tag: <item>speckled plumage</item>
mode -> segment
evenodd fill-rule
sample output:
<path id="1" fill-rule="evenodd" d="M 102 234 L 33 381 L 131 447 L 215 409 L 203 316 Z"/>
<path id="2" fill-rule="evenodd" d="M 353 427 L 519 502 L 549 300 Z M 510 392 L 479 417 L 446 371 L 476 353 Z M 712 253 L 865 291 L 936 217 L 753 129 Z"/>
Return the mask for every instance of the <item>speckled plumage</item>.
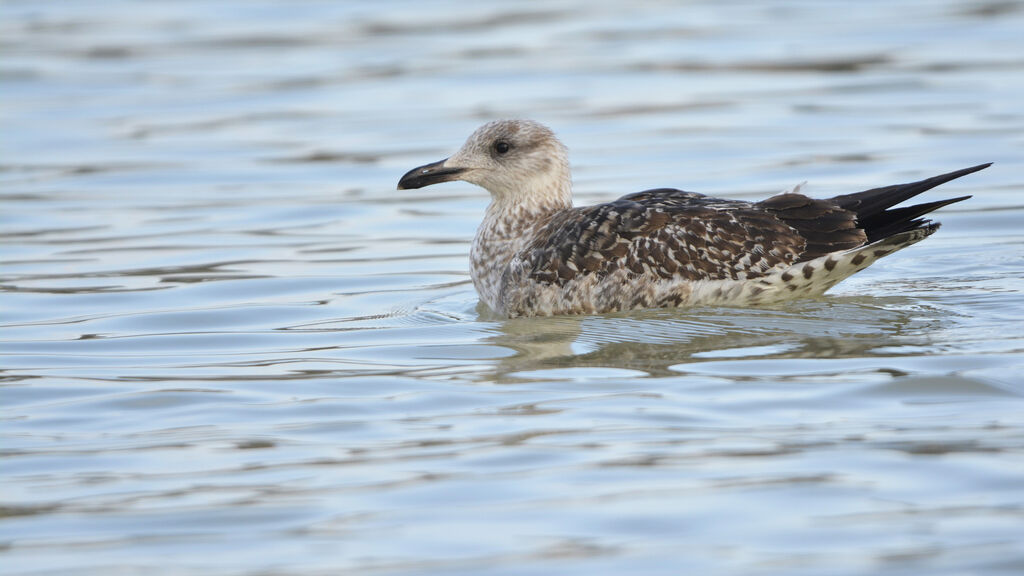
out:
<path id="1" fill-rule="evenodd" d="M 570 175 L 566 149 L 545 126 L 529 121 L 509 120 L 484 124 L 453 157 L 411 170 L 400 180 L 399 188 L 414 188 L 459 178 L 490 190 L 492 199 L 470 249 L 471 275 L 482 300 L 493 310 L 511 316 L 596 313 L 638 308 L 703 305 L 759 305 L 819 294 L 883 256 L 921 240 L 940 227 L 919 216 L 965 197 L 894 209 L 894 205 L 935 186 L 987 166 L 982 165 L 916 182 L 822 200 L 787 192 L 760 202 L 725 200 L 668 188 L 634 193 L 608 203 L 572 208 Z"/>

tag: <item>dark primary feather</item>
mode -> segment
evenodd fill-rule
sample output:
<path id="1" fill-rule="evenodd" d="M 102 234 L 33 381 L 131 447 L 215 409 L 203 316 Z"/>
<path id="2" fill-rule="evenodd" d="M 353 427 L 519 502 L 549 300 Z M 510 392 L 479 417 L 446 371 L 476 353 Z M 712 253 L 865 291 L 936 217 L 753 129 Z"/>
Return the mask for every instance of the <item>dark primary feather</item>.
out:
<path id="1" fill-rule="evenodd" d="M 674 189 L 655 189 L 628 195 L 612 202 L 560 211 L 550 216 L 529 246 L 519 256 L 527 276 L 538 282 L 561 284 L 585 274 L 606 275 L 625 268 L 633 275 L 694 281 L 760 277 L 772 269 L 814 259 L 830 253 L 856 248 L 901 232 L 933 225 L 918 217 L 968 196 L 892 209 L 897 204 L 938 185 L 989 166 L 985 164 L 911 183 L 902 184 L 821 200 L 794 193 L 781 194 L 757 203 L 714 198 Z"/>
<path id="2" fill-rule="evenodd" d="M 917 218 L 942 206 L 970 198 L 966 196 L 946 200 L 890 210 L 891 207 L 942 184 L 989 167 L 992 163 L 986 163 L 913 182 L 882 187 L 847 195 L 836 196 L 828 201 L 843 209 L 855 212 L 857 219 L 857 226 L 866 231 L 868 242 L 873 242 L 901 232 L 925 226 L 928 222 Z"/>

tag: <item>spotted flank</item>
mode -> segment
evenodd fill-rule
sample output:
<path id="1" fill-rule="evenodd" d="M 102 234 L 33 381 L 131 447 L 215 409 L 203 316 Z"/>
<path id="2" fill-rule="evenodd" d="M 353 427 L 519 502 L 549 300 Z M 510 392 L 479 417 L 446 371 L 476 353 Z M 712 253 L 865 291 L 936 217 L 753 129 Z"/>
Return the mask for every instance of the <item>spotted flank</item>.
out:
<path id="1" fill-rule="evenodd" d="M 879 241 L 848 250 L 829 254 L 807 261 L 801 261 L 783 270 L 777 269 L 762 277 L 751 281 L 738 282 L 738 286 L 716 285 L 712 283 L 695 289 L 692 304 L 709 305 L 730 305 L 753 306 L 776 303 L 799 297 L 808 297 L 821 295 L 847 277 L 869 266 L 882 257 L 922 240 L 939 228 L 939 224 L 934 223 L 926 227 L 901 233 Z"/>
<path id="2" fill-rule="evenodd" d="M 446 159 L 410 170 L 399 182 L 399 189 L 411 189 L 452 180 L 465 180 L 488 189 L 493 198 L 474 239 L 470 255 L 472 279 L 482 300 L 495 311 L 510 316 L 599 313 L 640 308 L 706 305 L 757 306 L 820 294 L 881 258 L 926 238 L 940 227 L 922 216 L 943 206 L 970 198 L 965 196 L 897 208 L 893 207 L 933 187 L 990 166 L 984 164 L 915 182 L 884 187 L 827 199 L 813 199 L 798 192 L 800 188 L 757 202 L 720 199 L 669 188 L 634 193 L 608 203 L 573 208 L 567 151 L 548 128 L 526 120 L 490 122 L 476 131 L 456 154 Z"/>

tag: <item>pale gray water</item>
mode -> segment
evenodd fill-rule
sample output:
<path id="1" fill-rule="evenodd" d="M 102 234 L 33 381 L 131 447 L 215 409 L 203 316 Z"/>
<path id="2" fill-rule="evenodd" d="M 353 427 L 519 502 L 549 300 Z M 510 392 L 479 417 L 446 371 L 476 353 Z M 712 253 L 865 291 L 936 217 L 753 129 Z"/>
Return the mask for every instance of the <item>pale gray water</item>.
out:
<path id="1" fill-rule="evenodd" d="M 599 2 L 67 1 L 8 0 L 0 4 L 0 285 L 2 404 L 0 563 L 3 574 L 1018 574 L 1024 571 L 1024 154 L 1024 2 Z M 708 309 L 503 321 L 480 311 L 468 278 L 467 247 L 486 202 L 485 192 L 461 183 L 397 193 L 396 181 L 408 168 L 447 156 L 480 122 L 504 116 L 530 117 L 551 125 L 570 147 L 581 204 L 661 185 L 754 200 L 808 179 L 807 193 L 824 196 L 904 181 L 992 160 L 996 166 L 926 195 L 927 200 L 972 193 L 973 200 L 941 210 L 942 231 L 840 286 L 828 297 L 771 310 Z"/>

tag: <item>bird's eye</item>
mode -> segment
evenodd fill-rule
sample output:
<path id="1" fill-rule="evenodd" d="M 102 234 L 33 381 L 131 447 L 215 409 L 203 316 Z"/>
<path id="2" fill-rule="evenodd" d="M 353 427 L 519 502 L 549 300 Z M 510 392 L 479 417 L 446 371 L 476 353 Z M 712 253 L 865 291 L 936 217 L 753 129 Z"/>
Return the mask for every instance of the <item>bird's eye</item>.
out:
<path id="1" fill-rule="evenodd" d="M 494 146 L 495 151 L 499 154 L 505 154 L 511 149 L 511 145 L 507 142 L 503 141 L 497 141 Z"/>

